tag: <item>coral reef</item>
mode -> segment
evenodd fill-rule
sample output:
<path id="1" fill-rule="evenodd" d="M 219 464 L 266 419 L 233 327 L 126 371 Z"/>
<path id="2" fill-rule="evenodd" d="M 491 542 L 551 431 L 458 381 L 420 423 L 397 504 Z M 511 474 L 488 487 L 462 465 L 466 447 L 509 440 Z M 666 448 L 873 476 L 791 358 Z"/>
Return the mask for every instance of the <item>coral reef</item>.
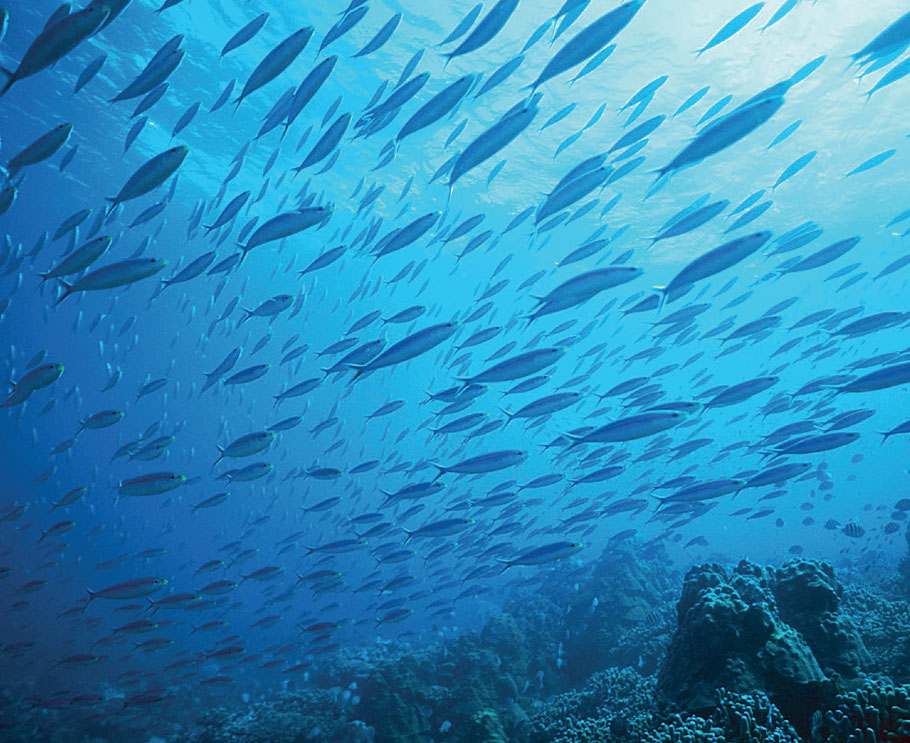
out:
<path id="1" fill-rule="evenodd" d="M 685 717 L 679 714 L 642 735 L 640 739 L 641 743 L 800 743 L 801 739 L 781 713 L 765 695 L 742 695 L 721 689 L 716 692 L 716 703 L 711 713 L 704 717 L 695 715 Z"/>
<path id="2" fill-rule="evenodd" d="M 605 553 L 577 592 L 571 597 L 565 621 L 570 630 L 564 644 L 564 658 L 570 683 L 579 684 L 593 673 L 610 665 L 624 666 L 637 664 L 641 648 L 620 641 L 622 634 L 643 627 L 655 608 L 666 605 L 674 592 L 674 575 L 664 567 L 669 563 L 661 545 L 659 554 L 648 560 L 642 559 L 627 551 Z M 658 643 L 654 650 L 662 655 L 663 645 Z"/>
<path id="3" fill-rule="evenodd" d="M 858 689 L 838 694 L 834 708 L 817 712 L 812 722 L 811 739 L 814 743 L 903 743 L 910 740 L 910 685 L 896 687 L 886 680 L 875 680 L 867 679 Z"/>
<path id="4" fill-rule="evenodd" d="M 778 569 L 763 568 L 743 560 L 729 575 L 719 564 L 707 564 L 692 568 L 686 576 L 677 609 L 678 627 L 659 675 L 658 690 L 661 698 L 696 714 L 713 708 L 715 691 L 723 687 L 741 695 L 764 691 L 803 735 L 808 731 L 812 713 L 833 698 L 835 678 L 854 678 L 872 661 L 854 625 L 840 609 L 843 590 L 828 563 L 800 559 L 788 562 Z"/>
<path id="5" fill-rule="evenodd" d="M 632 669 L 609 668 L 593 675 L 582 689 L 557 695 L 538 705 L 530 718 L 531 743 L 545 743 L 550 741 L 562 743 L 581 743 L 585 741 L 605 739 L 609 736 L 617 737 L 647 728 L 651 722 L 655 681 L 654 677 L 644 677 Z"/>
<path id="6" fill-rule="evenodd" d="M 313 666 L 309 677 L 295 677 L 281 694 L 261 693 L 257 701 L 235 689 L 235 697 L 174 698 L 155 731 L 164 743 L 617 743 L 910 743 L 910 685 L 901 686 L 910 678 L 910 609 L 899 584 L 841 583 L 828 563 L 796 558 L 776 568 L 741 562 L 731 570 L 713 562 L 694 567 L 685 575 L 674 612 L 669 596 L 674 582 L 660 561 L 611 552 L 592 568 L 561 566 L 528 581 L 516 581 L 514 595 L 476 631 L 436 636 L 420 645 L 413 635 L 342 647 Z M 120 710 L 118 700 L 109 701 L 96 722 L 67 726 L 73 712 L 49 699 L 39 703 L 0 696 L 0 739 L 14 741 L 46 740 L 55 743 L 83 743 L 89 738 L 130 743 L 149 743 L 149 717 Z M 206 699 L 219 701 L 199 713 Z"/>
<path id="7" fill-rule="evenodd" d="M 201 717 L 192 733 L 184 735 L 183 739 L 195 743 L 273 743 L 278 740 L 299 743 L 318 741 L 322 743 L 367 743 L 372 740 L 372 733 L 363 722 L 347 721 L 344 709 L 328 690 L 307 689 L 296 693 L 286 693 L 268 701 L 250 705 L 241 711 L 227 708 L 210 709 Z"/>
<path id="8" fill-rule="evenodd" d="M 904 597 L 882 587 L 875 589 L 863 584 L 848 585 L 845 592 L 843 606 L 856 626 L 872 658 L 871 668 L 900 683 L 910 682 L 910 605 Z"/>

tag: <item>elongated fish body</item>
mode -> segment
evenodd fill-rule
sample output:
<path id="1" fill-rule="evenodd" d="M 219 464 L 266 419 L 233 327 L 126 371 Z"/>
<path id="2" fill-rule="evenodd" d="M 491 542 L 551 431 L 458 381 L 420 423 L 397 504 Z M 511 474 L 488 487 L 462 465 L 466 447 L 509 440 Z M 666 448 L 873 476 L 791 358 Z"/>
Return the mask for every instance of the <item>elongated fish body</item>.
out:
<path id="1" fill-rule="evenodd" d="M 338 59 L 336 56 L 329 56 L 312 69 L 296 89 L 286 112 L 285 132 L 322 87 L 332 74 Z"/>
<path id="2" fill-rule="evenodd" d="M 280 214 L 264 223 L 251 234 L 246 244 L 241 246 L 243 251 L 241 261 L 245 258 L 248 252 L 259 246 L 291 236 L 323 222 L 332 215 L 331 207 L 318 206 L 320 207 L 306 207 L 302 209 Z"/>
<path id="3" fill-rule="evenodd" d="M 211 225 L 205 225 L 206 232 L 208 233 L 223 226 L 233 220 L 247 202 L 251 193 L 250 191 L 244 191 L 229 202 Z"/>
<path id="4" fill-rule="evenodd" d="M 469 528 L 475 523 L 473 519 L 459 518 L 449 518 L 426 524 L 423 525 L 413 530 L 405 530 L 407 534 L 406 544 L 411 538 L 435 538 L 452 536 L 461 532 Z"/>
<path id="5" fill-rule="evenodd" d="M 535 224 L 539 225 L 543 221 L 574 204 L 597 188 L 603 186 L 614 169 L 609 166 L 604 166 L 583 174 L 559 187 L 550 194 L 538 210 L 535 219 Z"/>
<path id="6" fill-rule="evenodd" d="M 249 367 L 235 373 L 224 381 L 225 385 L 247 384 L 261 378 L 270 371 L 271 365 L 267 363 L 265 364 L 260 364 Z"/>
<path id="7" fill-rule="evenodd" d="M 517 450 L 502 450 L 474 456 L 451 465 L 445 465 L 433 464 L 439 471 L 437 478 L 447 473 L 462 474 L 483 474 L 509 468 L 520 464 L 526 460 L 529 452 Z"/>
<path id="8" fill-rule="evenodd" d="M 154 577 L 143 577 L 127 580 L 107 587 L 98 591 L 88 590 L 90 601 L 98 598 L 112 600 L 127 600 L 147 597 L 161 589 L 169 582 L 165 579 Z"/>
<path id="9" fill-rule="evenodd" d="M 853 322 L 833 332 L 832 335 L 844 335 L 852 337 L 857 337 L 886 328 L 891 327 L 902 322 L 907 319 L 907 314 L 903 312 L 893 311 L 891 312 L 883 312 L 872 315 Z"/>
<path id="10" fill-rule="evenodd" d="M 121 481 L 118 487 L 119 496 L 144 497 L 162 494 L 173 490 L 186 482 L 186 476 L 171 473 L 154 473 L 132 478 Z"/>
<path id="11" fill-rule="evenodd" d="M 222 57 L 232 51 L 235 50 L 253 39 L 264 26 L 270 17 L 268 12 L 264 12 L 249 22 L 234 34 L 225 44 L 221 51 Z"/>
<path id="12" fill-rule="evenodd" d="M 1 70 L 8 77 L 0 92 L 0 97 L 16 82 L 35 74 L 49 67 L 67 55 L 83 41 L 96 32 L 110 15 L 109 6 L 95 7 L 90 6 L 84 9 L 68 15 L 43 30 L 34 40 L 26 51 L 15 71 Z"/>
<path id="13" fill-rule="evenodd" d="M 783 105 L 784 101 L 783 95 L 762 98 L 749 105 L 739 108 L 705 127 L 670 163 L 657 171 L 660 178 L 682 168 L 696 164 L 706 158 L 723 150 L 739 141 L 770 119 Z"/>
<path id="14" fill-rule="evenodd" d="M 252 72 L 235 104 L 238 106 L 246 97 L 273 80 L 291 65 L 307 45 L 313 34 L 314 30 L 310 25 L 298 30 L 284 40 L 268 53 Z"/>
<path id="15" fill-rule="evenodd" d="M 241 437 L 224 447 L 218 447 L 219 456 L 215 463 L 216 464 L 225 457 L 236 458 L 241 458 L 251 456 L 268 449 L 276 439 L 276 434 L 273 432 L 256 432 Z"/>
<path id="16" fill-rule="evenodd" d="M 345 113 L 337 118 L 316 143 L 304 160 L 295 170 L 299 172 L 325 159 L 338 145 L 347 130 L 352 118 L 352 113 Z"/>
<path id="17" fill-rule="evenodd" d="M 13 389 L 1 403 L 0 407 L 13 407 L 26 401 L 33 392 L 51 385 L 62 375 L 65 367 L 61 364 L 46 364 L 32 369 L 16 382 L 11 384 Z"/>
<path id="18" fill-rule="evenodd" d="M 548 415 L 565 409 L 575 404 L 582 398 L 582 394 L 577 392 L 557 393 L 549 395 L 527 404 L 513 413 L 503 410 L 508 418 L 507 423 L 516 418 L 536 418 L 544 415 Z"/>
<path id="19" fill-rule="evenodd" d="M 206 373 L 206 382 L 203 388 L 204 391 L 216 383 L 221 377 L 235 366 L 242 353 L 242 347 L 234 347 L 227 355 L 219 365 L 211 372 Z"/>
<path id="20" fill-rule="evenodd" d="M 729 200 L 721 200 L 704 206 L 679 219 L 668 226 L 652 239 L 652 245 L 658 241 L 686 234 L 698 228 L 723 212 L 729 205 Z"/>
<path id="21" fill-rule="evenodd" d="M 9 177 L 13 178 L 25 167 L 39 163 L 51 157 L 68 141 L 72 133 L 73 126 L 70 122 L 58 126 L 41 136 L 18 153 L 10 160 L 7 166 Z"/>
<path id="22" fill-rule="evenodd" d="M 365 5 L 357 8 L 346 14 L 334 25 L 329 30 L 320 45 L 319 52 L 321 52 L 329 45 L 346 34 L 363 19 L 369 8 Z"/>
<path id="23" fill-rule="evenodd" d="M 429 73 L 425 72 L 412 78 L 392 92 L 386 100 L 368 109 L 357 123 L 358 126 L 384 119 L 386 117 L 392 115 L 419 92 L 429 79 Z"/>
<path id="24" fill-rule="evenodd" d="M 438 46 L 444 46 L 463 36 L 474 23 L 482 11 L 483 3 L 476 3 L 459 22 L 452 31 L 443 41 L 439 42 Z"/>
<path id="25" fill-rule="evenodd" d="M 687 486 L 671 494 L 660 499 L 662 505 L 666 503 L 689 503 L 718 498 L 740 490 L 747 485 L 747 481 L 743 479 L 720 479 Z"/>
<path id="26" fill-rule="evenodd" d="M 107 54 L 102 54 L 90 62 L 83 70 L 80 74 L 74 87 L 74 94 L 79 92 L 86 85 L 96 76 L 106 62 L 107 58 Z"/>
<path id="27" fill-rule="evenodd" d="M 708 408 L 723 407 L 741 402 L 768 389 L 779 382 L 779 378 L 774 376 L 761 377 L 746 381 L 728 388 L 715 396 L 704 405 Z"/>
<path id="28" fill-rule="evenodd" d="M 407 225 L 391 232 L 380 241 L 373 253 L 375 260 L 392 253 L 399 251 L 409 246 L 429 231 L 441 216 L 440 212 L 430 212 L 416 219 Z"/>
<path id="29" fill-rule="evenodd" d="M 377 51 L 389 41 L 400 23 L 402 16 L 400 12 L 391 17 L 366 45 L 355 54 L 353 55 L 355 58 L 367 55 Z"/>
<path id="30" fill-rule="evenodd" d="M 910 363 L 901 363 L 883 368 L 860 377 L 837 388 L 837 393 L 856 393 L 874 391 L 910 383 Z"/>
<path id="31" fill-rule="evenodd" d="M 342 245 L 328 250 L 318 256 L 302 270 L 297 273 L 302 276 L 329 266 L 343 256 L 347 250 L 347 246 Z"/>
<path id="32" fill-rule="evenodd" d="M 535 89 L 548 80 L 580 64 L 597 53 L 611 42 L 628 24 L 644 4 L 644 0 L 632 0 L 621 5 L 597 19 L 567 42 L 550 60 L 532 84 L 531 89 Z"/>
<path id="33" fill-rule="evenodd" d="M 529 103 L 505 116 L 479 136 L 464 149 L 455 162 L 449 177 L 449 184 L 450 190 L 460 177 L 500 151 L 511 142 L 528 127 L 538 111 L 536 100 L 532 99 Z"/>
<path id="34" fill-rule="evenodd" d="M 852 56 L 855 61 L 861 64 L 875 59 L 910 42 L 910 11 L 896 20 L 866 45 Z"/>
<path id="35" fill-rule="evenodd" d="M 249 482 L 260 479 L 268 475 L 273 469 L 272 463 L 258 462 L 227 472 L 225 477 L 232 482 Z"/>
<path id="36" fill-rule="evenodd" d="M 440 120 L 453 111 L 464 98 L 472 87 L 476 79 L 476 75 L 470 74 L 460 78 L 445 88 L 420 107 L 403 125 L 396 138 L 399 142 L 406 137 L 431 125 Z"/>
<path id="37" fill-rule="evenodd" d="M 166 81 L 177 68 L 185 56 L 185 51 L 178 46 L 184 38 L 181 34 L 167 43 L 127 87 L 110 101 L 117 102 L 131 99 L 146 95 L 157 88 Z M 162 56 L 161 51 L 165 52 Z"/>
<path id="38" fill-rule="evenodd" d="M 64 288 L 57 302 L 58 304 L 74 293 L 111 289 L 131 284 L 154 275 L 164 268 L 168 263 L 166 259 L 144 258 L 125 260 L 93 271 L 83 276 L 70 284 L 60 281 Z"/>
<path id="39" fill-rule="evenodd" d="M 828 451 L 848 445 L 860 439 L 860 434 L 853 432 L 836 432 L 800 438 L 788 443 L 768 453 L 778 456 L 800 455 Z"/>
<path id="40" fill-rule="evenodd" d="M 505 63 L 491 74 L 484 82 L 479 91 L 474 95 L 474 99 L 479 98 L 494 88 L 506 81 L 521 65 L 524 61 L 525 55 L 518 55 Z"/>
<path id="41" fill-rule="evenodd" d="M 497 2 L 479 22 L 461 44 L 454 50 L 445 55 L 448 60 L 477 50 L 493 39 L 503 28 L 518 6 L 520 0 L 497 0 Z"/>
<path id="42" fill-rule="evenodd" d="M 806 473 L 814 466 L 809 463 L 788 463 L 786 464 L 774 466 L 761 471 L 749 478 L 743 486 L 743 489 L 762 487 L 770 485 L 775 485 Z"/>
<path id="43" fill-rule="evenodd" d="M 365 373 L 399 364 L 414 358 L 432 349 L 452 336 L 457 329 L 458 324 L 453 322 L 447 322 L 425 328 L 410 335 L 394 344 L 366 364 L 348 364 L 357 371 L 354 376 L 355 380 Z"/>
<path id="44" fill-rule="evenodd" d="M 526 352 L 496 364 L 481 372 L 471 377 L 459 377 L 459 381 L 467 385 L 494 382 L 510 381 L 528 376 L 549 367 L 561 358 L 566 352 L 566 348 L 546 348 Z"/>
<path id="45" fill-rule="evenodd" d="M 661 289 L 663 295 L 667 301 L 673 301 L 681 290 L 685 287 L 721 272 L 747 258 L 760 249 L 771 238 L 771 233 L 766 231 L 751 234 L 730 241 L 704 254 L 690 263 L 675 276 L 666 287 Z"/>
<path id="46" fill-rule="evenodd" d="M 528 566 L 539 565 L 558 560 L 565 559 L 572 556 L 585 547 L 584 543 L 578 542 L 560 541 L 529 550 L 509 560 L 500 560 L 503 564 L 502 571 L 514 566 Z"/>
<path id="47" fill-rule="evenodd" d="M 333 373 L 340 373 L 348 371 L 355 366 L 367 364 L 377 356 L 387 344 L 387 339 L 381 338 L 362 344 L 348 353 L 329 368 L 324 368 L 323 371 L 327 376 Z"/>
<path id="48" fill-rule="evenodd" d="M 112 243 L 112 238 L 108 236 L 102 236 L 89 241 L 73 252 L 53 268 L 46 272 L 39 274 L 43 282 L 50 278 L 58 278 L 68 276 L 83 270 L 92 264 L 106 252 Z"/>
<path id="49" fill-rule="evenodd" d="M 149 160 L 134 172 L 116 196 L 108 199 L 114 207 L 119 204 L 139 197 L 148 193 L 161 185 L 176 172 L 183 162 L 189 152 L 189 148 L 185 146 L 177 146 L 159 154 Z"/>
<path id="50" fill-rule="evenodd" d="M 794 273 L 814 269 L 832 262 L 845 254 L 857 245 L 861 239 L 858 235 L 837 242 L 812 254 L 779 272 L 783 274 Z"/>
<path id="51" fill-rule="evenodd" d="M 726 41 L 743 28 L 753 19 L 757 16 L 764 6 L 764 2 L 759 2 L 747 8 L 725 24 L 720 30 L 715 33 L 705 46 L 698 50 L 697 55 L 699 56 L 706 51 Z"/>
<path id="52" fill-rule="evenodd" d="M 528 318 L 530 322 L 540 317 L 573 307 L 587 301 L 601 292 L 636 279 L 643 274 L 641 269 L 633 267 L 612 266 L 586 272 L 563 283 L 546 295 L 538 298 L 539 307 Z"/>
<path id="53" fill-rule="evenodd" d="M 655 411 L 630 416 L 613 421 L 580 436 L 568 436 L 572 446 L 588 443 L 608 443 L 628 441 L 652 436 L 679 425 L 688 417 L 686 413 L 678 411 Z"/>
<path id="54" fill-rule="evenodd" d="M 171 285 L 185 282 L 193 279 L 199 276 L 209 267 L 216 257 L 215 251 L 209 251 L 196 258 L 188 264 L 174 276 L 168 279 L 162 281 L 162 286 L 166 287 Z"/>

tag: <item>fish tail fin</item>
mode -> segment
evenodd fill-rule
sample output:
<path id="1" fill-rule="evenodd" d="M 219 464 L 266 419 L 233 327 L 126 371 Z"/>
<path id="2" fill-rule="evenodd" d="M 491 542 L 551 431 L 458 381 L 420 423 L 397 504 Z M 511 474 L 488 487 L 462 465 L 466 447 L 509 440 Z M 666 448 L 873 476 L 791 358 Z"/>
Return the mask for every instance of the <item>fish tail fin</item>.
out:
<path id="1" fill-rule="evenodd" d="M 61 279 L 58 279 L 59 283 L 63 286 L 63 291 L 60 295 L 55 302 L 55 305 L 59 304 L 71 294 L 73 290 L 73 286 L 69 284 Z"/>
<path id="2" fill-rule="evenodd" d="M 887 432 L 879 432 L 879 433 L 882 437 L 881 445 L 883 445 L 887 441 L 891 434 Z"/>
<path id="3" fill-rule="evenodd" d="M 404 545 L 407 545 L 411 539 L 413 534 L 413 531 L 405 529 L 402 530 L 406 532 L 407 536 L 405 540 Z"/>
<path id="4" fill-rule="evenodd" d="M 502 575 L 507 569 L 511 567 L 513 563 L 511 561 L 505 560 L 499 560 L 499 562 L 503 565 L 502 569 L 499 574 Z"/>
<path id="5" fill-rule="evenodd" d="M 655 286 L 654 289 L 660 294 L 660 298 L 658 306 L 658 313 L 657 315 L 658 319 L 666 301 L 668 293 L 668 288 L 666 285 L 665 287 Z"/>
<path id="6" fill-rule="evenodd" d="M 4 67 L 0 66 L 0 73 L 7 77 L 6 81 L 0 89 L 0 98 L 6 93 L 16 80 L 15 73 L 11 71 Z"/>
<path id="7" fill-rule="evenodd" d="M 90 589 L 86 588 L 87 594 L 88 592 L 89 597 L 86 603 L 88 604 L 89 603 L 95 598 L 96 592 L 94 592 Z"/>
<path id="8" fill-rule="evenodd" d="M 224 450 L 221 446 L 216 446 L 219 452 L 219 455 L 215 462 L 214 461 L 213 467 L 219 463 L 224 457 Z"/>
<path id="9" fill-rule="evenodd" d="M 433 481 L 435 482 L 437 480 L 445 473 L 446 469 L 445 467 L 436 463 L 430 463 L 431 465 L 439 470 L 436 476 Z"/>
<path id="10" fill-rule="evenodd" d="M 514 419 L 515 415 L 504 408 L 500 407 L 502 413 L 508 417 L 503 427 L 504 428 Z"/>

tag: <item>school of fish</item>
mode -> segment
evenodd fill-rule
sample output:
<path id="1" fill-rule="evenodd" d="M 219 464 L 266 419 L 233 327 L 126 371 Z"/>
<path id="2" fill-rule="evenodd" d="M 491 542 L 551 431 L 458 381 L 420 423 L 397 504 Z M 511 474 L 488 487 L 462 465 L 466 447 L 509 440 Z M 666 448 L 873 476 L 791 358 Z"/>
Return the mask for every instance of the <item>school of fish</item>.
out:
<path id="1" fill-rule="evenodd" d="M 218 696 L 252 674 L 264 685 L 299 676 L 338 649 L 378 636 L 411 637 L 470 622 L 474 607 L 629 540 L 706 557 L 719 529 L 796 554 L 829 535 L 830 551 L 902 543 L 910 501 L 890 485 L 851 495 L 867 478 L 906 482 L 910 436 L 910 311 L 904 304 L 910 261 L 910 191 L 873 189 L 879 173 L 896 179 L 907 156 L 906 131 L 871 151 L 830 144 L 823 98 L 831 79 L 848 92 L 858 122 L 876 122 L 882 101 L 908 100 L 910 14 L 883 0 L 846 22 L 837 48 L 810 57 L 786 37 L 826 11 L 808 0 L 721 4 L 720 14 L 687 7 L 700 46 L 675 48 L 665 0 L 490 0 L 446 9 L 446 26 L 416 2 L 397 9 L 365 0 L 317 10 L 255 0 L 231 9 L 229 33 L 199 41 L 206 0 L 91 0 L 86 4 L 12 3 L 0 11 L 1 316 L 7 385 L 0 402 L 8 487 L 0 506 L 1 657 L 44 685 L 39 704 L 117 716 L 175 698 L 182 687 Z M 741 60 L 743 85 L 719 89 L 720 64 Z M 709 79 L 700 89 L 679 73 L 668 49 Z M 844 200 L 821 209 L 813 191 L 835 187 Z M 666 69 L 652 80 L 636 71 L 642 55 Z M 612 83 L 618 67 L 637 81 L 632 95 Z M 111 687 L 119 688 L 123 707 L 104 706 Z M 181 88 L 190 69 L 207 84 Z M 743 180 L 760 166 L 770 177 Z M 50 115 L 80 109 L 73 121 Z"/>

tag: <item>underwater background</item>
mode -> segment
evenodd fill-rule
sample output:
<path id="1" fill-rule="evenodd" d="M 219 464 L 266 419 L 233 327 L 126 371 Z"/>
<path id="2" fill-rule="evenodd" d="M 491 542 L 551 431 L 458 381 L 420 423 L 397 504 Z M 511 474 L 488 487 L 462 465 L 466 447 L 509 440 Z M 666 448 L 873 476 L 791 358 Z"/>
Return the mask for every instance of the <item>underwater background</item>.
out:
<path id="1" fill-rule="evenodd" d="M 0 229 L 0 340 L 6 388 L 0 401 L 0 741 L 406 741 L 435 742 L 910 741 L 910 492 L 910 364 L 908 143 L 910 12 L 900 1 L 495 0 L 441 3 L 118 0 L 85 3 L 9 0 L 0 13 Z"/>

